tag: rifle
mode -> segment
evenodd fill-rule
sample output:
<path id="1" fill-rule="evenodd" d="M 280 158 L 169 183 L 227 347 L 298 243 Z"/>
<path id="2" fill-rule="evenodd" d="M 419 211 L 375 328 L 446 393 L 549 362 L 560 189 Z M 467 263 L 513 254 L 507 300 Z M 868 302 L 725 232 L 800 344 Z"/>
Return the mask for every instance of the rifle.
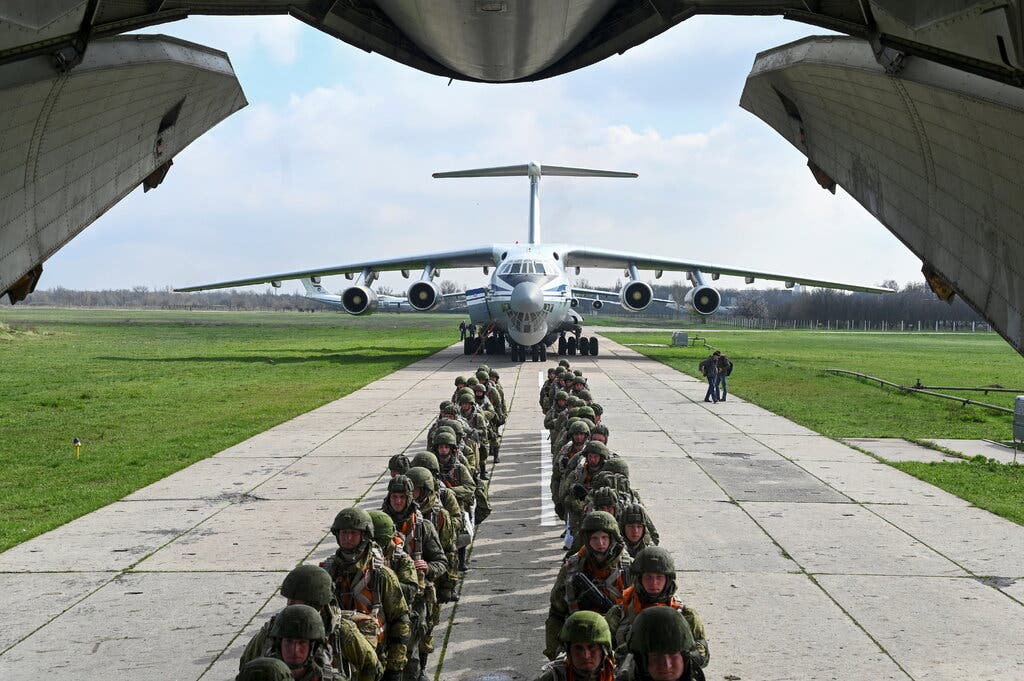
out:
<path id="1" fill-rule="evenodd" d="M 590 610 L 604 615 L 616 604 L 597 587 L 591 579 L 581 572 L 577 572 L 572 578 L 572 584 L 576 594 L 579 607 L 582 610 Z"/>

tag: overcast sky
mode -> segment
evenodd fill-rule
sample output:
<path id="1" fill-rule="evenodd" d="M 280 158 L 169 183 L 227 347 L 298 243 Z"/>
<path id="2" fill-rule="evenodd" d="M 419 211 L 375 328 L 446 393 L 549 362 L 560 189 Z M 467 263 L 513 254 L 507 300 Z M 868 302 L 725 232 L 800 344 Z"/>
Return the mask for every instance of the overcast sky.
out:
<path id="1" fill-rule="evenodd" d="M 365 53 L 287 17 L 237 18 L 198 17 L 152 29 L 228 51 L 250 104 L 179 153 L 163 185 L 146 195 L 138 188 L 47 262 L 41 287 L 98 288 L 183 285 L 526 238 L 529 184 L 525 178 L 433 180 L 432 171 L 536 162 L 639 172 L 637 180 L 545 178 L 541 187 L 542 239 L 654 253 L 729 265 L 870 284 L 893 278 L 901 283 L 920 280 L 920 261 L 840 188 L 834 197 L 814 183 L 803 156 L 765 124 L 737 106 L 756 52 L 823 31 L 775 18 L 697 17 L 621 55 L 557 79 L 519 85 L 470 84 L 427 75 L 374 54 Z M 469 285 L 483 282 L 480 271 L 444 271 L 444 277 Z M 622 272 L 582 271 L 591 282 L 610 283 Z M 384 275 L 381 283 L 404 289 L 399 275 Z M 343 286 L 341 277 L 324 281 L 334 291 Z M 742 279 L 722 278 L 723 286 L 742 286 Z"/>

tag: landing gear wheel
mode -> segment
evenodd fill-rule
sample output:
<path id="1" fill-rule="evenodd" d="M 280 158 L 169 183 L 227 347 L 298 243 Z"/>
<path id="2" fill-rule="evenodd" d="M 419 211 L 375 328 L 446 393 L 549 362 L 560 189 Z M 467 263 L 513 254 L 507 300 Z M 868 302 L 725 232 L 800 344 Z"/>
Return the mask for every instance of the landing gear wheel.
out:
<path id="1" fill-rule="evenodd" d="M 581 356 L 585 356 L 589 354 L 589 339 L 586 337 L 581 337 L 578 341 L 578 351 Z"/>
<path id="2" fill-rule="evenodd" d="M 571 337 L 566 340 L 566 353 L 570 356 L 575 356 L 577 349 L 577 342 L 575 337 Z"/>
<path id="3" fill-rule="evenodd" d="M 546 362 L 547 360 L 547 347 L 543 345 L 540 348 L 540 361 L 542 362 Z"/>
<path id="4" fill-rule="evenodd" d="M 474 338 L 467 338 L 463 340 L 464 346 L 464 355 L 469 355 L 473 354 L 474 350 Z"/>
<path id="5" fill-rule="evenodd" d="M 591 337 L 589 345 L 589 354 L 592 356 L 597 356 L 599 353 L 599 346 L 597 337 Z"/>
<path id="6" fill-rule="evenodd" d="M 557 343 L 557 356 L 565 356 L 567 348 L 566 340 L 564 336 L 559 336 Z"/>
<path id="7" fill-rule="evenodd" d="M 531 361 L 536 362 L 540 361 L 539 352 L 536 347 L 535 347 L 531 349 Z"/>

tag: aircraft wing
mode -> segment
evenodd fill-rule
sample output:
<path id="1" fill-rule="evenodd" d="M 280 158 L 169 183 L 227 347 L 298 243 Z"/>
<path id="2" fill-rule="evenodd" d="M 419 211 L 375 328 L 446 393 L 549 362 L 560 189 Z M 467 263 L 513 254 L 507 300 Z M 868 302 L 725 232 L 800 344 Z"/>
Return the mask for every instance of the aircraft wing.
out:
<path id="1" fill-rule="evenodd" d="M 580 292 L 586 296 L 608 296 L 616 302 L 619 298 L 619 292 L 593 289 L 586 289 L 572 286 L 571 290 L 574 297 L 581 300 L 589 301 L 589 298 L 582 297 L 575 295 Z M 676 301 L 669 299 L 653 298 L 651 302 L 666 303 L 675 303 Z"/>
<path id="2" fill-rule="evenodd" d="M 893 292 L 887 288 L 815 279 L 797 275 L 766 272 L 701 262 L 604 249 L 577 247 L 570 247 L 561 253 L 562 261 L 566 267 L 583 267 L 623 269 L 632 264 L 639 269 L 646 269 L 674 271 L 690 271 L 697 270 L 706 274 L 719 274 L 739 276 L 751 279 L 761 279 L 797 283 L 802 285 L 862 292 L 879 293 Z"/>
<path id="3" fill-rule="evenodd" d="M 358 274 L 368 269 L 377 272 L 421 269 L 429 265 L 437 269 L 493 266 L 500 262 L 501 246 L 489 245 L 467 250 L 430 253 L 400 258 L 352 263 L 332 266 L 317 269 L 271 274 L 235 280 L 196 285 L 173 289 L 179 292 L 185 292 L 236 287 L 279 281 L 345 274 Z"/>

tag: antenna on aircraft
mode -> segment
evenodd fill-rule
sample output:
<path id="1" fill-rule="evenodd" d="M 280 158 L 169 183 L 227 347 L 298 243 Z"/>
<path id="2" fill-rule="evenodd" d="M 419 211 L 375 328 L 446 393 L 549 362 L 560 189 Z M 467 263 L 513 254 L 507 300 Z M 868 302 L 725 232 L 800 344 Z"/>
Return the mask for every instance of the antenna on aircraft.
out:
<path id="1" fill-rule="evenodd" d="M 539 185 L 541 175 L 558 176 L 615 178 L 638 178 L 638 173 L 555 166 L 543 166 L 539 163 L 531 162 L 527 164 L 434 173 L 431 177 L 438 178 L 501 177 L 520 176 L 528 176 L 530 180 L 529 244 L 540 244 Z"/>

